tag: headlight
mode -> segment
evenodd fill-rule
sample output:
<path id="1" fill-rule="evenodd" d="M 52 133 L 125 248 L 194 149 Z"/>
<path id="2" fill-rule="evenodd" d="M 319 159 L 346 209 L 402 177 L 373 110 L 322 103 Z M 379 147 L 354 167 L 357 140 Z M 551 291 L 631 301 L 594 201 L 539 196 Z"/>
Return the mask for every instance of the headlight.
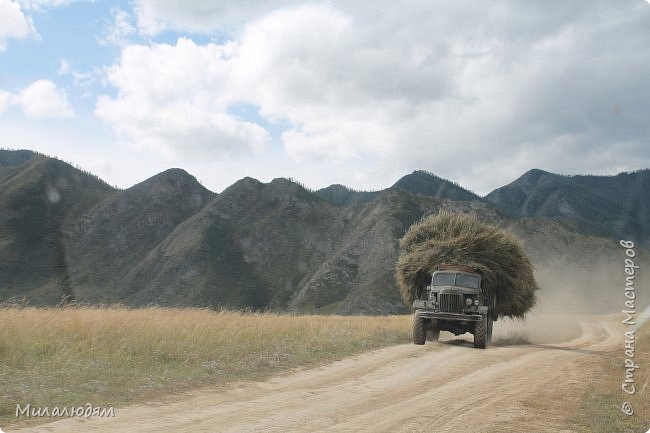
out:
<path id="1" fill-rule="evenodd" d="M 479 305 L 479 300 L 477 299 L 475 300 L 474 301 L 474 305 L 477 306 Z"/>
<path id="2" fill-rule="evenodd" d="M 465 302 L 467 306 L 471 306 L 472 304 L 472 299 L 468 297 L 469 298 L 466 298 Z"/>

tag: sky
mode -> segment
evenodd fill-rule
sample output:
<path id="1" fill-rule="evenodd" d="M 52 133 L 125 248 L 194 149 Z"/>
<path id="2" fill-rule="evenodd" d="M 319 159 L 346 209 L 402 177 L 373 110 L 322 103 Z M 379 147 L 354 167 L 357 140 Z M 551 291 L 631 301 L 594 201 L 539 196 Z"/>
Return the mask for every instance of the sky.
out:
<path id="1" fill-rule="evenodd" d="M 247 175 L 265 182 L 277 177 L 292 178 L 315 190 L 337 182 L 359 190 L 382 190 L 413 170 L 427 170 L 482 195 L 512 181 L 534 167 L 561 174 L 612 174 L 650 167 L 650 4 L 642 0 L 536 1 L 402 0 L 258 1 L 168 0 L 98 1 L 87 0 L 0 0 L 0 148 L 35 150 L 56 157 L 93 172 L 111 184 L 125 189 L 171 167 L 183 168 L 216 193 Z"/>

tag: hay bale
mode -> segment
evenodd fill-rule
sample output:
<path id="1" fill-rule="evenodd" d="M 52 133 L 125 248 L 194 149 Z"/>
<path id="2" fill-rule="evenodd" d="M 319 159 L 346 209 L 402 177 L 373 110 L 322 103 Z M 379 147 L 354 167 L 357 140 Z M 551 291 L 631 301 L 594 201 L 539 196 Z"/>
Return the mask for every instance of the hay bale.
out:
<path id="1" fill-rule="evenodd" d="M 538 287 L 533 275 L 533 268 L 519 240 L 512 235 L 499 228 L 479 222 L 475 216 L 440 213 L 427 217 L 412 225 L 400 241 L 400 254 L 396 267 L 396 278 L 403 300 L 410 307 L 413 301 L 431 281 L 431 273 L 441 264 L 456 264 L 476 268 L 483 276 L 483 287 L 491 294 L 496 293 L 496 316 L 521 317 L 535 304 Z"/>

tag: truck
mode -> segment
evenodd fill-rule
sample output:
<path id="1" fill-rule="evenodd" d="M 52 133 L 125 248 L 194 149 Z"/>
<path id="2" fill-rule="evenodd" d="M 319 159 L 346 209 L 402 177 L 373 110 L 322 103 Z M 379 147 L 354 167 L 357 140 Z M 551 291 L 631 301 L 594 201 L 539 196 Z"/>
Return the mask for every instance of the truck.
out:
<path id="1" fill-rule="evenodd" d="M 480 270 L 470 267 L 450 264 L 438 265 L 436 270 L 432 272 L 430 284 L 422 289 L 413 302 L 413 342 L 417 345 L 424 345 L 427 340 L 438 341 L 440 331 L 447 331 L 457 335 L 468 333 L 473 334 L 473 343 L 475 348 L 484 349 L 491 343 L 493 323 L 497 318 L 495 313 L 496 295 L 484 289 L 483 280 Z"/>

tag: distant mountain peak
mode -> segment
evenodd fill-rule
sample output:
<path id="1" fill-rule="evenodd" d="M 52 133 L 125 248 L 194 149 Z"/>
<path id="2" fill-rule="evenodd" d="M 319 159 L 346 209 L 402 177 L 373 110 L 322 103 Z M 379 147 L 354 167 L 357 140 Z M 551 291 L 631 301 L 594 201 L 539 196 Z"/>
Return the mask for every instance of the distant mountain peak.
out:
<path id="1" fill-rule="evenodd" d="M 137 191 L 148 190 L 152 192 L 160 190 L 168 191 L 169 190 L 198 190 L 208 192 L 208 190 L 202 186 L 196 178 L 184 170 L 179 168 L 170 168 L 147 179 L 139 183 L 128 189 L 131 191 Z"/>
<path id="2" fill-rule="evenodd" d="M 283 200 L 293 200 L 293 198 L 298 198 L 301 200 L 311 201 L 318 198 L 317 194 L 308 188 L 303 184 L 290 178 L 281 178 L 274 178 L 270 183 L 265 184 L 266 192 L 271 196 Z"/>
<path id="3" fill-rule="evenodd" d="M 252 177 L 247 176 L 243 178 L 238 180 L 234 183 L 223 190 L 222 194 L 226 194 L 240 191 L 244 191 L 252 189 L 256 189 L 262 186 L 264 184 L 260 181 Z"/>
<path id="4" fill-rule="evenodd" d="M 183 169 L 179 168 L 170 168 L 155 175 L 144 181 L 147 182 L 151 182 L 168 180 L 173 179 L 196 180 L 196 178 Z"/>
<path id="5" fill-rule="evenodd" d="M 442 178 L 430 172 L 423 170 L 416 170 L 398 180 L 391 188 L 399 188 L 409 192 L 441 199 L 468 200 L 466 201 L 481 200 L 480 197 L 468 190 L 448 180 Z"/>
<path id="6" fill-rule="evenodd" d="M 165 170 L 158 175 L 177 176 L 191 176 L 188 172 L 181 168 L 170 168 L 166 170 Z"/>
<path id="7" fill-rule="evenodd" d="M 292 178 L 279 177 L 274 179 L 268 184 L 274 187 L 289 188 L 293 188 L 296 190 L 301 190 L 309 193 L 313 193 L 313 191 L 303 183 Z"/>
<path id="8" fill-rule="evenodd" d="M 536 186 L 540 181 L 551 182 L 561 182 L 564 177 L 560 175 L 545 171 L 537 168 L 533 168 L 522 175 L 510 184 L 512 185 L 529 186 Z"/>
<path id="9" fill-rule="evenodd" d="M 22 149 L 18 150 L 0 149 L 0 167 L 13 167 L 21 165 L 26 162 L 38 154 L 29 150 Z"/>
<path id="10" fill-rule="evenodd" d="M 271 180 L 267 185 L 275 189 L 279 188 L 280 189 L 293 189 L 297 188 L 306 189 L 304 186 L 290 178 L 279 177 Z"/>
<path id="11" fill-rule="evenodd" d="M 353 203 L 367 203 L 376 197 L 379 193 L 375 191 L 358 191 L 341 184 L 334 184 L 316 191 L 315 194 L 321 198 L 329 202 L 338 206 L 344 206 Z"/>
<path id="12" fill-rule="evenodd" d="M 617 238 L 621 238 L 633 235 L 647 242 L 647 222 L 650 218 L 650 194 L 648 194 L 649 179 L 644 179 L 643 172 L 639 175 L 629 175 L 621 174 L 614 176 L 577 175 L 569 176 L 550 173 L 536 169 L 526 173 L 511 183 L 493 191 L 484 198 L 507 214 L 514 217 L 549 217 L 554 218 L 580 231 Z"/>
<path id="13" fill-rule="evenodd" d="M 538 168 L 534 168 L 529 170 L 520 177 L 537 177 L 547 175 L 551 175 L 555 176 L 555 174 L 549 172 Z"/>
<path id="14" fill-rule="evenodd" d="M 531 169 L 525 173 L 524 172 L 524 176 L 531 175 L 543 175 L 554 174 L 542 169 L 536 168 L 532 168 L 534 169 Z"/>

